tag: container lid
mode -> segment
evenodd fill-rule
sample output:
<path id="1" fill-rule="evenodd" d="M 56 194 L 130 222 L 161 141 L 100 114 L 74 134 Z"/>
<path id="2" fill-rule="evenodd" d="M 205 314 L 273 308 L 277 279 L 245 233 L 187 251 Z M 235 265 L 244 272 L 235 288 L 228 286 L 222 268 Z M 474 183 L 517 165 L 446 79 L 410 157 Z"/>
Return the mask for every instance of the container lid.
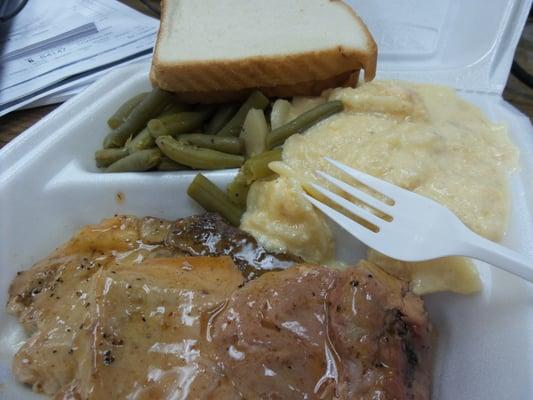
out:
<path id="1" fill-rule="evenodd" d="M 438 0 L 346 0 L 364 20 L 378 45 L 378 78 L 418 81 L 444 84 L 463 90 L 501 94 L 505 86 L 517 44 L 530 9 L 532 0 L 504 0 L 474 1 Z"/>

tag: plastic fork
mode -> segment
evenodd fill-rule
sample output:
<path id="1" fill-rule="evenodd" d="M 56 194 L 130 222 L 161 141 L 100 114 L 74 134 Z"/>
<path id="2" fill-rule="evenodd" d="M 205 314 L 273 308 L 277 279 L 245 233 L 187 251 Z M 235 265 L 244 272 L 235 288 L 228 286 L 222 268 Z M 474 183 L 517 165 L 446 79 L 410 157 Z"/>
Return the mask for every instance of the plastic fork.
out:
<path id="1" fill-rule="evenodd" d="M 311 203 L 337 223 L 345 230 L 368 246 L 387 256 L 404 261 L 420 261 L 455 255 L 466 256 L 484 261 L 533 283 L 533 260 L 478 235 L 465 226 L 455 214 L 437 202 L 364 173 L 329 158 L 324 158 L 338 169 L 376 192 L 389 198 L 392 202 L 386 202 L 321 171 L 316 170 L 317 174 L 339 189 L 379 212 L 374 214 L 368 207 L 358 205 L 331 191 L 315 183 L 310 183 L 313 189 L 335 204 L 357 217 L 373 225 L 377 229 L 371 229 L 307 194 L 304 195 Z M 386 214 L 391 218 L 381 218 L 380 214 Z"/>

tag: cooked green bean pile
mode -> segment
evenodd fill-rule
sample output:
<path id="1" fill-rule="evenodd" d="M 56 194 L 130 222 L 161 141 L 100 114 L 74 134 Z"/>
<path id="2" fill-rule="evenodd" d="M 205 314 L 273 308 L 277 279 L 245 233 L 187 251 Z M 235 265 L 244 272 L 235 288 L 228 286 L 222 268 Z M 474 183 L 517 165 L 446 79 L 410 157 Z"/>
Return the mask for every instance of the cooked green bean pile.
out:
<path id="1" fill-rule="evenodd" d="M 290 107 L 288 100 L 278 100 L 280 107 L 273 106 L 268 98 L 258 91 L 253 91 L 242 104 L 232 103 L 217 105 L 188 105 L 177 102 L 171 93 L 156 88 L 151 91 L 138 94 L 127 100 L 107 121 L 111 130 L 104 139 L 103 148 L 95 152 L 96 166 L 107 172 L 136 172 L 152 170 L 167 171 L 193 169 L 202 169 L 206 170 L 236 168 L 246 165 L 246 160 L 251 160 L 273 148 L 281 146 L 288 137 L 295 133 L 300 133 L 319 121 L 342 110 L 342 102 L 334 101 L 321 104 L 284 123 L 278 111 L 276 117 L 276 129 L 271 130 L 270 125 L 275 123 L 268 118 L 270 110 Z M 242 204 L 247 189 L 242 189 L 238 202 Z M 236 192 L 231 194 L 233 198 L 238 197 Z M 251 181 L 244 186 L 249 187 Z"/>
<path id="2" fill-rule="evenodd" d="M 95 156 L 96 166 L 108 172 L 174 171 L 191 169 L 212 170 L 216 169 L 241 168 L 224 193 L 204 176 L 199 173 L 188 190 L 189 195 L 210 211 L 218 212 L 236 226 L 245 207 L 249 187 L 256 180 L 267 179 L 275 174 L 268 167 L 269 162 L 281 160 L 281 147 L 287 138 L 296 133 L 301 133 L 316 123 L 343 110 L 341 101 L 323 102 L 317 106 L 316 100 L 309 108 L 295 113 L 289 118 L 291 103 L 286 100 L 277 100 L 274 104 L 259 91 L 253 91 L 242 104 L 232 103 L 217 105 L 188 105 L 177 102 L 171 93 L 155 88 L 151 92 L 138 94 L 126 101 L 107 121 L 110 130 L 103 142 L 103 148 L 96 151 Z"/>

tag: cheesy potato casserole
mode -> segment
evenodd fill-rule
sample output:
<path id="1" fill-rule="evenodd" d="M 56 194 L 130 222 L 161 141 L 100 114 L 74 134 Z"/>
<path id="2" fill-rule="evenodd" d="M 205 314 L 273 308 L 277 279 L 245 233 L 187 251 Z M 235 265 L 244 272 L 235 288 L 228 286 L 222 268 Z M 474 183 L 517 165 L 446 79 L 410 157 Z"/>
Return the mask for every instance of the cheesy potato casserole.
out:
<path id="1" fill-rule="evenodd" d="M 507 174 L 517 166 L 518 152 L 509 140 L 505 126 L 491 124 L 476 107 L 459 98 L 452 89 L 439 86 L 387 81 L 374 81 L 355 88 L 338 88 L 323 94 L 329 100 L 342 100 L 346 110 L 316 125 L 301 135 L 293 135 L 284 143 L 282 161 L 271 163 L 270 167 L 280 175 L 276 179 L 254 183 L 249 193 L 247 210 L 241 222 L 241 228 L 255 236 L 261 244 L 274 251 L 288 251 L 314 263 L 334 264 L 334 246 L 331 229 L 324 216 L 302 197 L 302 181 L 317 181 L 331 190 L 335 190 L 328 182 L 316 176 L 315 171 L 320 170 L 339 177 L 339 172 L 323 159 L 327 156 L 397 185 L 433 199 L 448 207 L 472 230 L 492 240 L 500 240 L 505 231 L 509 208 L 507 184 Z M 421 263 L 400 263 L 371 251 L 368 257 L 390 271 L 410 279 L 412 289 L 419 294 L 443 290 L 471 293 L 480 289 L 480 283 L 477 272 L 471 263 L 462 258 L 444 259 Z"/>

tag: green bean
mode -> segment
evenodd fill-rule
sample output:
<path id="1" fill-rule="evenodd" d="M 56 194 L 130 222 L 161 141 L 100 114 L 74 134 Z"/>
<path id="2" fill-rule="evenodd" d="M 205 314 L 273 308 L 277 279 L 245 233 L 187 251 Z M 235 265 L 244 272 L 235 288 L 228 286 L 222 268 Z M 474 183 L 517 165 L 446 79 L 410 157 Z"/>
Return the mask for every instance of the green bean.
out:
<path id="1" fill-rule="evenodd" d="M 250 109 L 254 108 L 259 109 L 265 109 L 269 104 L 269 99 L 263 95 L 260 91 L 255 91 L 250 94 L 247 100 L 243 103 L 236 114 L 224 126 L 217 134 L 223 136 L 239 136 L 244 121 Z"/>
<path id="2" fill-rule="evenodd" d="M 259 179 L 266 178 L 274 173 L 268 166 L 270 162 L 277 161 L 281 161 L 282 151 L 279 147 L 278 149 L 271 150 L 260 154 L 247 160 L 241 168 L 246 178 L 246 181 L 248 185 Z"/>
<path id="3" fill-rule="evenodd" d="M 157 167 L 158 170 L 163 171 L 172 171 L 185 170 L 189 168 L 172 160 L 165 156 L 163 156 L 158 166 Z"/>
<path id="4" fill-rule="evenodd" d="M 138 172 L 150 170 L 159 164 L 161 157 L 161 152 L 157 149 L 149 149 L 145 150 L 141 150 L 127 156 L 111 164 L 106 170 L 106 172 Z"/>
<path id="5" fill-rule="evenodd" d="M 243 209 L 240 208 L 233 203 L 224 192 L 202 174 L 198 174 L 191 183 L 187 191 L 188 195 L 196 201 L 206 210 L 210 212 L 216 212 L 235 226 L 239 226 L 241 217 L 243 213 Z"/>
<path id="6" fill-rule="evenodd" d="M 108 167 L 109 166 L 120 159 L 126 157 L 129 153 L 126 148 L 113 148 L 109 149 L 101 149 L 95 152 L 95 156 L 96 166 L 100 168 Z"/>
<path id="7" fill-rule="evenodd" d="M 215 134 L 224 127 L 225 124 L 234 116 L 238 109 L 238 105 L 233 103 L 229 104 L 226 104 L 219 108 L 213 117 L 206 126 L 205 131 L 208 134 Z"/>
<path id="8" fill-rule="evenodd" d="M 241 139 L 233 137 L 223 137 L 216 135 L 210 135 L 197 133 L 195 134 L 187 134 L 179 135 L 177 139 L 182 142 L 199 147 L 217 150 L 225 153 L 236 154 L 243 154 L 243 142 Z"/>
<path id="9" fill-rule="evenodd" d="M 248 191 L 250 186 L 247 182 L 246 175 L 242 172 L 242 166 L 238 173 L 229 184 L 226 190 L 227 194 L 233 203 L 244 209 L 246 208 L 247 198 Z"/>
<path id="10" fill-rule="evenodd" d="M 225 169 L 238 167 L 242 165 L 244 161 L 244 157 L 237 155 L 229 154 L 214 150 L 208 149 L 203 149 L 180 142 L 169 136 L 161 136 L 156 139 L 156 144 L 167 157 L 179 163 L 195 169 Z"/>
<path id="11" fill-rule="evenodd" d="M 265 151 L 266 147 L 266 137 L 269 130 L 263 110 L 260 110 L 252 108 L 248 113 L 243 124 L 243 128 L 240 137 L 244 142 L 245 148 L 245 154 L 246 158 L 250 158 Z"/>
<path id="12" fill-rule="evenodd" d="M 169 93 L 158 88 L 155 88 L 152 92 L 145 97 L 133 110 L 125 121 L 117 128 L 112 131 L 105 137 L 103 145 L 104 148 L 122 147 L 129 137 L 134 137 L 144 128 L 149 120 L 160 113 L 164 108 L 172 99 L 172 94 Z"/>
<path id="13" fill-rule="evenodd" d="M 198 104 L 194 110 L 194 111 L 204 113 L 205 115 L 205 120 L 211 118 L 216 111 L 218 107 L 214 104 Z"/>
<path id="14" fill-rule="evenodd" d="M 335 100 L 317 106 L 299 116 L 293 120 L 271 131 L 266 140 L 267 142 L 267 147 L 271 149 L 284 143 L 287 138 L 294 134 L 304 131 L 321 120 L 330 116 L 343 110 L 343 105 L 341 101 Z"/>
<path id="15" fill-rule="evenodd" d="M 202 127 L 203 122 L 208 118 L 208 113 L 202 111 L 200 112 L 184 112 L 158 117 L 160 118 L 152 119 L 148 123 L 148 128 L 154 138 L 161 136 L 172 136 L 197 130 Z"/>
<path id="16" fill-rule="evenodd" d="M 163 116 L 178 113 L 185 112 L 190 110 L 190 106 L 187 104 L 173 102 L 175 103 L 170 103 L 161 113 L 159 116 Z"/>
<path id="17" fill-rule="evenodd" d="M 244 208 L 246 207 L 247 196 L 249 188 L 254 181 L 271 176 L 275 173 L 268 167 L 268 164 L 273 161 L 280 161 L 282 152 L 281 149 L 275 149 L 260 154 L 249 159 L 244 163 L 235 177 L 230 183 L 227 188 L 227 194 L 234 203 Z"/>
<path id="18" fill-rule="evenodd" d="M 148 149 L 154 147 L 155 147 L 155 140 L 148 129 L 149 128 L 144 128 L 141 132 L 126 144 L 125 146 L 128 150 L 130 154 L 140 150 Z"/>
<path id="19" fill-rule="evenodd" d="M 121 125 L 131 113 L 136 106 L 148 95 L 148 92 L 143 92 L 129 99 L 121 105 L 118 109 L 107 121 L 108 126 L 112 129 L 114 129 Z"/>

